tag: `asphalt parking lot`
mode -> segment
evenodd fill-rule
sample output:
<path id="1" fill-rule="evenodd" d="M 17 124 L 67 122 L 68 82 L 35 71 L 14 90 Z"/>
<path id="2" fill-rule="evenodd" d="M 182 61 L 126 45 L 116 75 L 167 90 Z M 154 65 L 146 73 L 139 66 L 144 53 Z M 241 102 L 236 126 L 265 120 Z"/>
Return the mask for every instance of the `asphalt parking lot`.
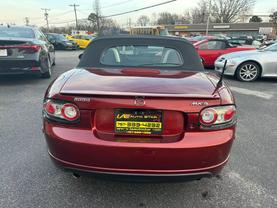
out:
<path id="1" fill-rule="evenodd" d="M 29 76 L 10 76 L 8 77 L 0 77 L 0 191 L 0 208 L 15 207 L 19 208 L 44 207 L 118 207 L 208 207 L 277 207 L 277 112 L 277 79 L 265 79 L 252 83 L 242 83 L 230 78 L 225 79 L 232 88 L 236 97 L 239 114 L 239 120 L 236 140 L 233 147 L 229 163 L 222 172 L 221 177 L 197 181 L 177 183 L 132 183 L 104 180 L 89 176 L 83 176 L 77 180 L 70 173 L 61 171 L 52 164 L 48 155 L 44 138 L 41 129 L 41 115 L 42 99 L 45 91 L 51 80 L 37 78 Z M 56 52 L 56 65 L 53 69 L 53 79 L 62 73 L 75 66 L 78 62 L 78 56 L 82 51 L 69 52 Z"/>

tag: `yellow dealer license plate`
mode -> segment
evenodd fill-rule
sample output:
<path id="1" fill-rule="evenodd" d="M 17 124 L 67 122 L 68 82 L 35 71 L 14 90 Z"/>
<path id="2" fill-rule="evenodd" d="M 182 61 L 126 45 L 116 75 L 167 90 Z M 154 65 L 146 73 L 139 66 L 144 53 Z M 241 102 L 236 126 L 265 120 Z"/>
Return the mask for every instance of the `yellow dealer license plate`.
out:
<path id="1" fill-rule="evenodd" d="M 162 134 L 163 124 L 162 119 L 162 111 L 158 110 L 148 110 L 126 109 L 116 109 L 115 112 L 115 132 L 117 133 L 128 134 L 132 134 L 157 135 Z"/>

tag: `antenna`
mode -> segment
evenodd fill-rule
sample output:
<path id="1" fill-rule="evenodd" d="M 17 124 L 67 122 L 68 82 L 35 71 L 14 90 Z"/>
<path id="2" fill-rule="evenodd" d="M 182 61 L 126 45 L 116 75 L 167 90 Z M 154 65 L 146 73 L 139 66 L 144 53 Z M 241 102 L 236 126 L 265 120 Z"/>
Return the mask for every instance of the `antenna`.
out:
<path id="1" fill-rule="evenodd" d="M 214 94 L 218 89 L 218 88 L 222 86 L 224 74 L 226 69 L 227 64 L 227 60 L 225 60 L 221 75 L 220 74 L 220 78 L 217 84 L 213 93 Z"/>
<path id="2" fill-rule="evenodd" d="M 218 83 L 217 84 L 217 85 L 221 85 L 222 83 L 224 74 L 226 69 L 227 61 L 226 59 L 224 63 L 224 64 L 220 78 Z"/>

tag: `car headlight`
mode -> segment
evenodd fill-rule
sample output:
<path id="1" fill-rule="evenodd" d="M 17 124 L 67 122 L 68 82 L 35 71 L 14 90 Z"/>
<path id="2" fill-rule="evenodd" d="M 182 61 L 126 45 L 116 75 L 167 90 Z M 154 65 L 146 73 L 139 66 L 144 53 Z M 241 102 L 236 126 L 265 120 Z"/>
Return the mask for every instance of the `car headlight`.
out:
<path id="1" fill-rule="evenodd" d="M 235 66 L 236 64 L 235 60 L 233 59 L 228 59 L 227 62 L 227 66 Z"/>
<path id="2" fill-rule="evenodd" d="M 218 62 L 223 62 L 227 59 L 226 58 L 221 56 L 222 57 L 220 57 L 215 61 Z"/>
<path id="3" fill-rule="evenodd" d="M 236 64 L 236 61 L 233 59 L 228 59 L 224 57 L 219 57 L 216 61 L 216 63 L 220 63 L 224 64 L 224 63 L 227 59 L 227 65 L 228 67 L 233 66 L 237 65 Z"/>
<path id="4" fill-rule="evenodd" d="M 72 45 L 72 43 L 68 42 L 65 43 L 68 45 Z"/>

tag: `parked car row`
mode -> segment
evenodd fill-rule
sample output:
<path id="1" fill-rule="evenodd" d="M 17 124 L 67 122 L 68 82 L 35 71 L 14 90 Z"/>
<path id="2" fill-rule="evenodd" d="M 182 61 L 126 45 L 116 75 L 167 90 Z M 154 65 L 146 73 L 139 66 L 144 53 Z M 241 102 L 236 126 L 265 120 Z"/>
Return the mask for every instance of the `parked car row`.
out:
<path id="1" fill-rule="evenodd" d="M 235 46 L 229 43 L 229 41 L 225 39 L 217 39 L 209 38 L 211 39 L 206 39 L 198 42 L 194 44 L 194 45 L 198 52 L 202 60 L 203 64 L 205 68 L 214 68 L 214 64 L 217 58 L 222 55 L 238 51 L 251 50 L 255 50 L 256 48 L 248 46 Z"/>
<path id="2" fill-rule="evenodd" d="M 227 61 L 227 67 L 224 74 L 234 76 L 239 80 L 248 82 L 253 81 L 261 77 L 277 77 L 277 43 L 265 48 L 251 51 L 244 51 L 226 54 L 219 57 L 215 62 L 215 70 L 221 72 L 223 68 L 224 62 Z"/>
<path id="3" fill-rule="evenodd" d="M 205 68 L 210 68 L 214 69 L 218 72 L 222 72 L 225 61 L 227 61 L 226 69 L 225 74 L 233 76 L 239 80 L 248 82 L 253 81 L 261 77 L 277 77 L 277 45 L 276 41 L 272 40 L 268 42 L 264 41 L 263 46 L 259 41 L 255 40 L 251 37 L 246 36 L 242 36 L 238 38 L 217 38 L 209 36 L 202 36 L 203 40 L 197 42 L 193 44 L 197 50 Z M 198 38 L 199 40 L 202 38 Z"/>

